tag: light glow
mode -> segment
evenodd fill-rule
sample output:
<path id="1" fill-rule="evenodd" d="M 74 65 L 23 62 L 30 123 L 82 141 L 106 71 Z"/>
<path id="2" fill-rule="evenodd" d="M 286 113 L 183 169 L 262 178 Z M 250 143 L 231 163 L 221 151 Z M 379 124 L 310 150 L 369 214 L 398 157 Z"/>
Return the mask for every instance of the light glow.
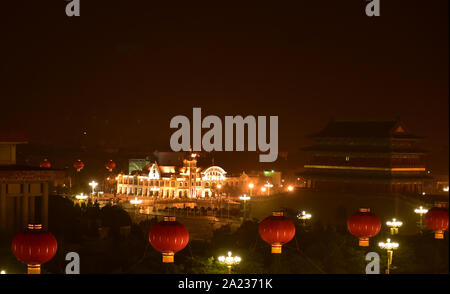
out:
<path id="1" fill-rule="evenodd" d="M 232 252 L 230 250 L 225 258 L 225 256 L 219 256 L 218 259 L 221 263 L 224 263 L 228 265 L 229 266 L 240 263 L 241 261 L 241 257 L 237 256 L 232 256 Z"/>
<path id="2" fill-rule="evenodd" d="M 297 218 L 303 220 L 308 220 L 312 218 L 312 215 L 311 214 L 306 212 L 307 211 L 303 211 L 297 215 Z"/>
<path id="3" fill-rule="evenodd" d="M 418 214 L 424 214 L 428 212 L 428 210 L 423 208 L 421 205 L 420 207 L 415 209 L 414 212 Z"/>
<path id="4" fill-rule="evenodd" d="M 389 250 L 393 250 L 398 248 L 399 246 L 399 244 L 395 242 L 391 242 L 391 239 L 388 238 L 386 243 L 384 242 L 379 242 L 378 244 L 380 248 Z"/>
<path id="5" fill-rule="evenodd" d="M 84 193 L 82 193 L 77 195 L 74 197 L 78 200 L 84 200 L 88 198 L 89 197 L 88 195 L 84 195 Z"/>
<path id="6" fill-rule="evenodd" d="M 387 226 L 395 228 L 401 227 L 404 224 L 400 221 L 397 221 L 396 218 L 393 218 L 392 221 L 387 221 L 386 224 Z"/>

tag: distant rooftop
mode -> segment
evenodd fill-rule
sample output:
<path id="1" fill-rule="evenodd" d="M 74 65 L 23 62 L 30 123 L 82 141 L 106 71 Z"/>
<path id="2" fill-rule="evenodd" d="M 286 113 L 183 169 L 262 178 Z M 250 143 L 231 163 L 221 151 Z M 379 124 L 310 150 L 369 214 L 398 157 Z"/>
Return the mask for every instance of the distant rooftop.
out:
<path id="1" fill-rule="evenodd" d="M 324 137 L 337 137 L 366 138 L 371 138 L 376 137 L 380 138 L 384 137 L 407 138 L 421 138 L 410 133 L 401 122 L 397 120 L 381 121 L 359 121 L 337 120 L 331 120 L 325 128 L 321 132 L 310 135 L 311 138 Z"/>

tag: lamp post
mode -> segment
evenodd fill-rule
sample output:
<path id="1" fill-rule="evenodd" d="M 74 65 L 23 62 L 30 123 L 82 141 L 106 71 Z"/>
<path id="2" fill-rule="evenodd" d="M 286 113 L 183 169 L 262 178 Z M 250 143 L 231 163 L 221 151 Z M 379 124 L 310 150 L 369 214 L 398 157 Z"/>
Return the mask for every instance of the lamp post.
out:
<path id="1" fill-rule="evenodd" d="M 250 197 L 245 194 L 244 195 L 239 197 L 239 199 L 243 201 L 244 203 L 244 209 L 243 222 L 245 221 L 246 215 L 246 201 L 251 199 L 251 197 Z"/>
<path id="2" fill-rule="evenodd" d="M 241 258 L 238 256 L 232 256 L 232 253 L 233 252 L 229 251 L 227 256 L 219 256 L 218 258 L 219 262 L 226 264 L 228 269 L 228 274 L 232 274 L 231 273 L 232 266 L 241 262 Z"/>
<path id="3" fill-rule="evenodd" d="M 421 206 L 420 207 L 415 209 L 414 212 L 417 214 L 419 214 L 419 228 L 422 229 L 423 227 L 423 215 L 427 213 L 428 211 L 429 210 L 425 209 Z"/>
<path id="4" fill-rule="evenodd" d="M 393 218 L 392 221 L 387 221 L 386 224 L 389 228 L 390 226 L 390 231 L 391 235 L 395 235 L 398 234 L 398 228 L 402 226 L 404 224 L 400 221 L 397 221 L 396 218 Z"/>
<path id="5" fill-rule="evenodd" d="M 219 192 L 218 191 L 219 197 L 219 203 L 220 217 L 222 217 L 222 196 L 220 191 L 222 187 L 222 186 L 219 182 L 216 187 Z"/>
<path id="6" fill-rule="evenodd" d="M 266 187 L 267 187 L 267 192 L 268 192 L 267 194 L 269 197 L 270 193 L 270 188 L 273 187 L 273 184 L 272 184 L 268 182 L 263 186 Z"/>
<path id="7" fill-rule="evenodd" d="M 98 186 L 98 183 L 94 181 L 92 181 L 89 183 L 89 187 L 90 185 L 92 189 L 92 194 L 93 196 L 95 192 L 95 188 Z"/>
<path id="8" fill-rule="evenodd" d="M 133 204 L 135 207 L 135 214 L 139 214 L 136 212 L 138 212 L 137 207 L 139 205 L 142 203 L 142 200 L 141 200 L 136 197 L 134 199 L 130 200 L 130 204 Z"/>
<path id="9" fill-rule="evenodd" d="M 302 225 L 305 226 L 306 226 L 308 220 L 311 219 L 312 215 L 311 214 L 306 212 L 307 211 L 303 211 L 297 215 L 297 218 L 301 220 L 302 221 Z"/>
<path id="10" fill-rule="evenodd" d="M 390 272 L 390 267 L 392 263 L 393 251 L 394 250 L 398 249 L 399 245 L 399 244 L 395 242 L 390 242 L 392 241 L 388 238 L 386 243 L 382 242 L 378 242 L 380 243 L 378 244 L 381 249 L 386 249 L 387 251 L 388 256 L 387 265 L 386 274 L 389 274 Z"/>
<path id="11" fill-rule="evenodd" d="M 149 189 L 152 191 L 153 197 L 152 195 L 153 199 L 153 211 L 156 211 L 156 196 L 155 194 L 159 192 L 156 192 L 160 190 L 160 188 L 158 187 L 154 186 L 151 188 Z"/>
<path id="12" fill-rule="evenodd" d="M 254 188 L 254 184 L 253 183 L 249 183 L 248 188 L 249 186 L 250 192 L 250 196 L 252 196 L 252 189 Z"/>
<path id="13" fill-rule="evenodd" d="M 84 193 L 82 193 L 75 196 L 75 197 L 78 201 L 80 203 L 85 200 L 89 197 L 88 195 L 84 195 Z"/>

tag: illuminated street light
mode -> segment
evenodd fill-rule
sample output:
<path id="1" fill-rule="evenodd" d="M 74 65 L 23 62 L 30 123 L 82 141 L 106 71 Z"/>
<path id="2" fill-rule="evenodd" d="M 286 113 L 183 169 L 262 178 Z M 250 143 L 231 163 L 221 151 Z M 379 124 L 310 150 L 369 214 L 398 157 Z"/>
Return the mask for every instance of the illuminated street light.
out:
<path id="1" fill-rule="evenodd" d="M 252 183 L 251 182 L 248 186 L 250 189 L 250 196 L 252 196 L 252 189 L 254 188 L 254 184 Z"/>
<path id="2" fill-rule="evenodd" d="M 141 204 L 142 202 L 142 200 L 141 200 L 136 197 L 134 199 L 130 200 L 130 204 L 137 205 Z"/>
<path id="3" fill-rule="evenodd" d="M 399 244 L 395 242 L 390 242 L 392 241 L 388 238 L 386 243 L 382 242 L 378 242 L 380 243 L 378 244 L 381 249 L 385 249 L 387 250 L 388 258 L 387 265 L 386 274 L 389 274 L 390 272 L 390 267 L 392 263 L 393 250 L 394 250 L 398 249 L 399 245 Z"/>
<path id="4" fill-rule="evenodd" d="M 309 219 L 310 220 L 312 217 L 313 216 L 309 213 L 305 211 L 303 211 L 297 215 L 297 218 L 302 221 L 301 222 L 303 226 L 306 226 Z"/>
<path id="5" fill-rule="evenodd" d="M 303 211 L 297 215 L 297 218 L 303 220 L 307 220 L 311 219 L 312 215 L 311 214 L 306 212 L 307 211 Z"/>
<path id="6" fill-rule="evenodd" d="M 6 271 L 5 270 L 1 270 L 0 273 L 1 274 L 6 274 Z"/>
<path id="7" fill-rule="evenodd" d="M 219 256 L 218 258 L 219 262 L 226 264 L 228 269 L 228 274 L 231 274 L 231 269 L 234 264 L 237 264 L 241 262 L 241 258 L 238 256 L 234 256 L 233 258 L 231 251 L 229 251 L 227 256 Z"/>
<path id="8" fill-rule="evenodd" d="M 89 187 L 90 185 L 92 189 L 92 193 L 94 196 L 95 190 L 95 189 L 98 185 L 98 183 L 94 181 L 92 181 L 89 183 Z"/>
<path id="9" fill-rule="evenodd" d="M 289 185 L 287 189 L 290 193 L 291 192 L 294 190 L 294 187 L 290 185 L 290 187 Z"/>
<path id="10" fill-rule="evenodd" d="M 85 200 L 89 197 L 88 195 L 84 195 L 84 193 L 83 193 L 76 195 L 75 198 L 80 201 L 84 201 Z"/>
<path id="11" fill-rule="evenodd" d="M 425 209 L 421 206 L 420 207 L 415 209 L 414 212 L 417 214 L 419 214 L 419 226 L 422 230 L 423 224 L 423 215 L 427 213 L 428 211 L 429 210 Z"/>
<path id="12" fill-rule="evenodd" d="M 136 197 L 135 198 L 129 201 L 131 205 L 132 203 L 135 207 L 135 214 L 138 214 L 138 208 L 137 206 L 141 204 L 142 204 L 142 200 L 141 200 Z"/>
<path id="13" fill-rule="evenodd" d="M 270 194 L 270 188 L 273 187 L 273 184 L 272 184 L 268 182 L 263 186 L 266 187 L 267 187 L 268 197 Z"/>
<path id="14" fill-rule="evenodd" d="M 266 192 L 267 189 L 265 187 L 261 187 L 261 192 Z"/>
<path id="15" fill-rule="evenodd" d="M 390 226 L 390 231 L 391 235 L 395 235 L 398 234 L 398 228 L 402 226 L 404 224 L 400 221 L 397 221 L 396 218 L 393 218 L 392 221 L 387 221 L 386 224 L 389 228 Z"/>
<path id="16" fill-rule="evenodd" d="M 251 199 L 252 198 L 246 195 L 245 193 L 244 195 L 239 197 L 239 199 L 243 201 L 244 203 L 244 210 L 243 221 L 245 221 L 246 215 L 246 201 Z"/>

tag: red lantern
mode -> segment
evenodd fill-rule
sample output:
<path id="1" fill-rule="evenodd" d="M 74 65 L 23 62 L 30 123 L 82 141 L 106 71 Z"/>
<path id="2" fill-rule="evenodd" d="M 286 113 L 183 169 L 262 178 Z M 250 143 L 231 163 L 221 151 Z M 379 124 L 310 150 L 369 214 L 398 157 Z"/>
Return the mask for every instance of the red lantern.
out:
<path id="1" fill-rule="evenodd" d="M 293 222 L 283 215 L 283 212 L 273 212 L 272 215 L 264 219 L 259 225 L 259 234 L 263 240 L 271 245 L 271 253 L 276 253 L 281 254 L 282 250 L 282 245 L 292 240 L 295 235 L 295 226 Z"/>
<path id="2" fill-rule="evenodd" d="M 164 217 L 163 221 L 157 224 L 152 227 L 149 233 L 149 239 L 150 243 L 157 251 L 161 252 L 163 257 L 162 262 L 165 263 L 174 263 L 174 254 L 179 251 L 183 250 L 189 242 L 189 233 L 185 226 L 176 221 L 176 217 Z"/>
<path id="3" fill-rule="evenodd" d="M 359 211 L 350 217 L 347 222 L 347 227 L 350 233 L 359 238 L 359 246 L 365 246 L 363 247 L 369 246 L 369 238 L 376 236 L 380 232 L 381 228 L 381 222 L 379 218 L 375 214 L 371 213 L 369 208 L 360 208 Z"/>
<path id="4" fill-rule="evenodd" d="M 12 242 L 12 250 L 17 259 L 28 265 L 28 274 L 40 274 L 40 266 L 53 258 L 57 250 L 57 241 L 51 233 L 42 230 L 42 225 L 28 225 L 28 230 L 18 234 L 14 238 Z"/>
<path id="5" fill-rule="evenodd" d="M 51 168 L 51 164 L 46 157 L 40 164 L 40 167 L 43 168 Z"/>
<path id="6" fill-rule="evenodd" d="M 442 207 L 433 207 L 426 213 L 425 218 L 425 222 L 428 227 L 435 232 L 435 239 L 444 239 L 444 231 L 447 230 L 448 232 L 449 222 L 449 216 L 448 211 L 446 208 Z"/>
<path id="7" fill-rule="evenodd" d="M 116 163 L 114 161 L 110 160 L 105 164 L 106 170 L 107 168 L 109 172 L 112 172 L 113 169 L 116 168 Z"/>
<path id="8" fill-rule="evenodd" d="M 83 169 L 84 168 L 84 164 L 81 160 L 77 160 L 73 165 L 73 167 L 77 170 L 75 171 L 80 172 L 82 168 Z"/>

